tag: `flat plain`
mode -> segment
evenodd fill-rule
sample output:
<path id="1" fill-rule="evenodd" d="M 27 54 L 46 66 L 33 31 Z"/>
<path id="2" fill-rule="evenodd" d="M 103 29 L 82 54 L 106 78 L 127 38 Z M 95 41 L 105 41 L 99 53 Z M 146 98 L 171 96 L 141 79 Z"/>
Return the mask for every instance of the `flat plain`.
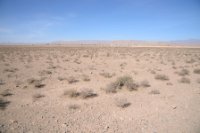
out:
<path id="1" fill-rule="evenodd" d="M 101 133 L 105 132 L 112 133 L 121 133 L 200 133 L 200 48 L 178 47 L 133 47 L 85 46 L 86 47 L 77 46 L 0 46 L 0 132 L 17 133 L 48 133 L 63 132 L 75 133 L 79 132 L 86 133 Z"/>

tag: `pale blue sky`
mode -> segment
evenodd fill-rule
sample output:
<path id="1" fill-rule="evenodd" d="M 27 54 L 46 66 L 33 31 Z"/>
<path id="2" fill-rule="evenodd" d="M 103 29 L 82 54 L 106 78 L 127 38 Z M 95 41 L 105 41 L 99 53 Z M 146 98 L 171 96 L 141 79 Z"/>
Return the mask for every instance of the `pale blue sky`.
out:
<path id="1" fill-rule="evenodd" d="M 200 39 L 200 0 L 0 0 L 0 42 L 43 42 L 65 40 L 158 40 L 162 41 L 175 40 Z"/>

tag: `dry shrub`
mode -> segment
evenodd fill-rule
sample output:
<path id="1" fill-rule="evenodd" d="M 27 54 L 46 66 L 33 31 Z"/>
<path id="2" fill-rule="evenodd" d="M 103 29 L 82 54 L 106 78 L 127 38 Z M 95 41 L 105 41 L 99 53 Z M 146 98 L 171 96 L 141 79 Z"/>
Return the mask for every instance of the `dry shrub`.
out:
<path id="1" fill-rule="evenodd" d="M 104 72 L 102 73 L 100 73 L 100 75 L 106 78 L 111 78 L 116 75 L 114 74 L 116 73 L 109 74 L 111 73 Z"/>
<path id="2" fill-rule="evenodd" d="M 6 89 L 8 90 L 4 90 L 1 94 L 3 97 L 12 96 L 14 94 L 10 93 L 10 90 Z"/>
<path id="3" fill-rule="evenodd" d="M 122 98 L 118 99 L 116 99 L 115 102 L 116 106 L 121 108 L 125 108 L 131 105 L 131 103 L 126 100 L 128 99 Z"/>
<path id="4" fill-rule="evenodd" d="M 18 68 L 7 68 L 3 71 L 6 72 L 8 72 L 13 73 L 18 71 Z"/>
<path id="5" fill-rule="evenodd" d="M 150 73 L 152 74 L 156 74 L 157 73 L 153 70 L 152 69 Z"/>
<path id="6" fill-rule="evenodd" d="M 150 87 L 151 86 L 147 80 L 143 80 L 140 84 L 140 86 L 145 87 Z"/>
<path id="7" fill-rule="evenodd" d="M 94 90 L 88 89 L 83 89 L 80 93 L 80 97 L 84 99 L 96 97 L 97 95 L 98 94 L 93 91 Z"/>
<path id="8" fill-rule="evenodd" d="M 79 92 L 76 90 L 70 89 L 72 90 L 68 90 L 64 92 L 64 96 L 65 95 L 71 98 L 75 98 L 79 97 L 83 99 L 92 98 L 97 96 L 97 95 L 93 90 L 89 89 L 81 89 L 83 90 Z"/>
<path id="9" fill-rule="evenodd" d="M 32 78 L 27 80 L 29 84 L 35 85 L 33 86 L 36 88 L 42 88 L 46 85 L 42 83 L 42 80 L 44 79 L 36 79 Z"/>
<path id="10" fill-rule="evenodd" d="M 70 90 L 66 90 L 64 93 L 64 95 L 70 97 L 71 98 L 75 98 L 79 96 L 80 96 L 80 94 L 77 90 L 71 89 Z"/>
<path id="11" fill-rule="evenodd" d="M 196 70 L 195 68 L 193 72 L 196 74 L 200 74 L 200 68 L 196 68 Z"/>
<path id="12" fill-rule="evenodd" d="M 48 75 L 52 74 L 52 72 L 48 70 L 43 70 L 39 72 L 39 75 L 44 76 L 44 75 Z"/>
<path id="13" fill-rule="evenodd" d="M 88 75 L 82 75 L 82 80 L 85 81 L 90 81 L 90 79 Z"/>
<path id="14" fill-rule="evenodd" d="M 0 79 L 0 85 L 4 85 L 6 83 L 4 81 Z"/>
<path id="15" fill-rule="evenodd" d="M 78 81 L 75 77 L 71 76 L 72 77 L 67 78 L 68 83 L 70 84 L 78 82 L 79 80 Z"/>
<path id="16" fill-rule="evenodd" d="M 189 70 L 185 69 L 180 70 L 182 71 L 177 72 L 178 75 L 183 76 L 189 75 Z"/>
<path id="17" fill-rule="evenodd" d="M 200 78 L 199 78 L 195 81 L 198 81 L 196 82 L 200 84 Z"/>
<path id="18" fill-rule="evenodd" d="M 189 84 L 190 83 L 190 79 L 185 77 L 182 77 L 179 81 L 180 83 L 184 83 Z"/>
<path id="19" fill-rule="evenodd" d="M 122 87 L 126 87 L 126 88 L 131 91 L 134 90 L 138 90 L 136 89 L 140 86 L 131 78 L 133 77 L 127 76 L 123 76 L 118 78 L 117 79 L 116 81 L 109 84 L 108 85 L 105 90 L 107 94 L 108 93 L 116 93 L 117 91 L 118 90 L 124 88 Z"/>
<path id="20" fill-rule="evenodd" d="M 167 75 L 161 74 L 157 74 L 155 77 L 155 79 L 164 81 L 165 80 L 169 80 L 169 77 Z"/>
<path id="21" fill-rule="evenodd" d="M 71 110 L 76 110 L 80 108 L 80 106 L 76 104 L 71 104 L 67 107 Z"/>
<path id="22" fill-rule="evenodd" d="M 37 93 L 33 95 L 33 99 L 34 101 L 39 99 L 45 97 L 45 95 L 38 93 Z"/>
<path id="23" fill-rule="evenodd" d="M 61 81 L 67 80 L 67 78 L 65 77 L 60 77 L 59 75 L 58 80 Z"/>
<path id="24" fill-rule="evenodd" d="M 194 63 L 196 61 L 193 59 L 188 59 L 190 60 L 186 60 L 185 62 L 191 64 L 189 63 Z"/>
<path id="25" fill-rule="evenodd" d="M 160 91 L 155 89 L 155 90 L 150 91 L 149 94 L 160 94 Z"/>
<path id="26" fill-rule="evenodd" d="M 0 110 L 5 110 L 6 108 L 10 103 L 10 101 L 5 100 L 1 98 L 0 99 Z"/>

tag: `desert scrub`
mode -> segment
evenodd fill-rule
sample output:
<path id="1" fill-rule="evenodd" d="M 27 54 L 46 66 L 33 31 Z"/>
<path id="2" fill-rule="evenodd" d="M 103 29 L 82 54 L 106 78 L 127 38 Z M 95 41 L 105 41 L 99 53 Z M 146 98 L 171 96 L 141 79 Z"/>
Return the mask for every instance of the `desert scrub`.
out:
<path id="1" fill-rule="evenodd" d="M 155 89 L 151 91 L 150 90 L 149 94 L 160 94 L 160 91 Z"/>
<path id="2" fill-rule="evenodd" d="M 71 110 L 76 110 L 80 108 L 80 106 L 76 104 L 71 104 L 67 107 Z"/>
<path id="3" fill-rule="evenodd" d="M 61 81 L 68 80 L 66 79 L 68 78 L 59 76 L 58 79 L 60 81 Z"/>
<path id="4" fill-rule="evenodd" d="M 151 86 L 147 80 L 143 80 L 142 82 L 141 80 L 140 86 L 145 87 L 150 87 Z"/>
<path id="5" fill-rule="evenodd" d="M 4 81 L 0 79 L 0 85 L 4 85 L 6 83 Z"/>
<path id="6" fill-rule="evenodd" d="M 106 90 L 105 88 L 106 93 L 116 93 L 118 89 L 119 90 L 123 88 L 124 87 L 125 87 L 129 90 L 131 91 L 134 90 L 138 90 L 136 89 L 140 86 L 131 78 L 133 77 L 127 76 L 123 76 L 118 78 L 117 79 L 116 81 L 111 83 L 107 85 Z"/>
<path id="7" fill-rule="evenodd" d="M 189 70 L 185 69 L 180 70 L 182 71 L 177 72 L 178 75 L 183 76 L 189 75 Z"/>
<path id="8" fill-rule="evenodd" d="M 45 97 L 45 95 L 38 93 L 37 93 L 33 95 L 33 100 L 35 101 L 41 98 Z"/>
<path id="9" fill-rule="evenodd" d="M 97 92 L 96 94 L 93 90 L 85 88 L 86 89 L 83 89 L 80 93 L 80 97 L 84 99 L 96 97 L 97 96 Z"/>
<path id="10" fill-rule="evenodd" d="M 78 82 L 79 80 L 78 81 L 75 77 L 71 76 L 72 77 L 67 78 L 68 83 L 70 84 Z"/>
<path id="11" fill-rule="evenodd" d="M 64 96 L 67 96 L 71 98 L 78 98 L 78 97 L 83 99 L 92 98 L 97 96 L 97 93 L 96 93 L 92 90 L 91 89 L 83 88 L 82 91 L 78 91 L 73 89 L 68 90 L 64 92 Z"/>
<path id="12" fill-rule="evenodd" d="M 34 85 L 35 88 L 41 88 L 45 87 L 45 84 L 42 83 L 43 79 L 37 79 L 31 78 L 27 80 L 28 84 L 33 85 Z"/>
<path id="13" fill-rule="evenodd" d="M 196 68 L 196 70 L 195 68 L 193 72 L 196 74 L 200 74 L 200 68 Z"/>
<path id="14" fill-rule="evenodd" d="M 4 90 L 0 95 L 4 96 L 2 97 L 12 96 L 13 94 L 9 91 L 11 90 L 6 89 L 8 90 Z"/>
<path id="15" fill-rule="evenodd" d="M 80 96 L 80 94 L 77 90 L 71 89 L 70 90 L 66 90 L 64 93 L 64 96 L 67 96 L 71 98 L 75 98 L 79 96 Z"/>
<path id="16" fill-rule="evenodd" d="M 155 79 L 165 81 L 165 80 L 169 80 L 169 77 L 167 75 L 161 74 L 157 74 L 155 77 Z"/>
<path id="17" fill-rule="evenodd" d="M 82 80 L 87 82 L 91 80 L 90 79 L 89 76 L 84 74 L 83 76 L 82 74 Z"/>
<path id="18" fill-rule="evenodd" d="M 126 100 L 128 99 L 122 98 L 117 98 L 119 99 L 115 99 L 115 103 L 117 107 L 124 108 L 125 108 L 131 105 L 131 103 Z"/>
<path id="19" fill-rule="evenodd" d="M 115 73 L 110 74 L 112 73 L 102 72 L 104 73 L 100 73 L 100 75 L 106 78 L 111 78 L 116 75 L 115 74 Z"/>
<path id="20" fill-rule="evenodd" d="M 185 77 L 183 77 L 178 81 L 181 83 L 189 84 L 190 83 L 190 79 Z"/>

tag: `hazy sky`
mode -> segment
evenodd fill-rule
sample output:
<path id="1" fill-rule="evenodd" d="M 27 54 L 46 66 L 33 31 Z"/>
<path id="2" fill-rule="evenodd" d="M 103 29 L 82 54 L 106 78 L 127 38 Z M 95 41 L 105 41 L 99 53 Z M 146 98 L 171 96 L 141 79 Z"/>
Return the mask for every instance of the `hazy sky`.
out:
<path id="1" fill-rule="evenodd" d="M 0 42 L 42 42 L 46 41 L 69 40 L 138 40 L 172 40 L 195 39 L 200 39 L 200 0 L 0 0 Z"/>

